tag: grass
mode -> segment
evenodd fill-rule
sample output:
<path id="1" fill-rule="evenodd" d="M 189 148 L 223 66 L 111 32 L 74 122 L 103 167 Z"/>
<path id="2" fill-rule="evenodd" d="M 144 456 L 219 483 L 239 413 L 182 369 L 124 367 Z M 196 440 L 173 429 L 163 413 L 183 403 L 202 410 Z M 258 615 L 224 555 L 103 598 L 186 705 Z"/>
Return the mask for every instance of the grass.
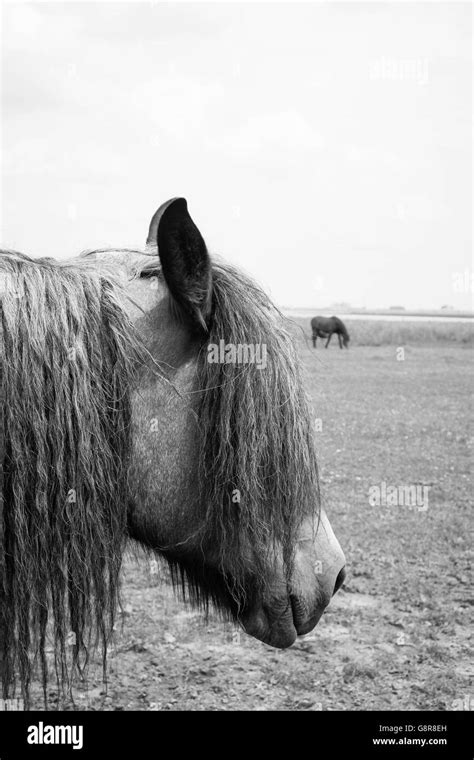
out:
<path id="1" fill-rule="evenodd" d="M 471 415 L 474 356 L 459 342 L 408 346 L 403 361 L 397 361 L 394 346 L 359 346 L 355 339 L 350 351 L 340 351 L 336 344 L 325 351 L 315 351 L 301 339 L 300 348 L 306 383 L 320 425 L 316 437 L 324 505 L 347 557 L 348 578 L 315 630 L 288 650 L 274 650 L 223 624 L 212 614 L 209 621 L 174 598 L 165 574 L 160 577 L 145 559 L 137 563 L 130 555 L 125 562 L 123 592 L 123 627 L 118 624 L 116 647 L 111 651 L 108 694 L 104 694 L 98 666 L 96 678 L 92 673 L 88 691 L 80 691 L 77 702 L 80 709 L 151 710 L 263 710 L 377 710 L 450 710 L 473 699 L 469 620 L 472 614 L 472 573 L 471 516 L 473 424 Z M 383 482 L 396 485 L 429 484 L 429 508 L 425 511 L 400 507 L 373 507 L 368 500 L 369 487 Z M 43 706 L 38 688 L 37 708 Z"/>
<path id="2" fill-rule="evenodd" d="M 393 345 L 397 346 L 420 345 L 447 345 L 474 346 L 474 321 L 468 322 L 446 321 L 447 322 L 427 321 L 390 321 L 352 320 L 348 317 L 344 320 L 350 336 L 350 346 L 378 346 Z M 299 317 L 290 317 L 295 336 L 301 335 L 303 341 L 303 333 L 311 343 L 311 335 L 310 320 Z M 333 336 L 330 345 L 338 345 L 337 336 Z M 324 341 L 318 339 L 318 347 L 323 347 Z"/>

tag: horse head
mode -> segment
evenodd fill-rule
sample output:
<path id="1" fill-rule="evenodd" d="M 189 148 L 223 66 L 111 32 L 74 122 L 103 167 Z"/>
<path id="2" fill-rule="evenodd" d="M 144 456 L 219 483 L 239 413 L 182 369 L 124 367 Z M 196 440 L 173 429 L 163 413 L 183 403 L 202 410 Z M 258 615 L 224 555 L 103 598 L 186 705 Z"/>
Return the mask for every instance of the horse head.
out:
<path id="1" fill-rule="evenodd" d="M 154 253 L 130 287 L 133 300 L 145 310 L 134 314 L 136 326 L 153 358 L 166 370 L 166 384 L 150 370 L 143 372 L 133 403 L 134 454 L 131 467 L 131 503 L 128 528 L 132 537 L 163 554 L 194 601 L 206 605 L 210 598 L 219 609 L 241 623 L 248 633 L 275 647 L 291 646 L 297 635 L 308 633 L 317 623 L 332 596 L 344 580 L 344 556 L 320 503 L 317 471 L 308 407 L 292 342 L 280 314 L 255 284 L 231 267 L 211 262 L 204 240 L 190 216 L 185 199 L 174 199 L 161 206 L 152 219 L 147 242 L 148 253 Z M 265 352 L 265 366 L 255 360 Z"/>
<path id="2" fill-rule="evenodd" d="M 151 222 L 146 250 L 98 250 L 71 261 L 37 260 L 13 251 L 0 252 L 2 414 L 0 501 L 0 676 L 4 698 L 13 693 L 18 676 L 26 703 L 35 663 L 40 663 L 45 703 L 48 683 L 47 635 L 51 636 L 56 681 L 64 694 L 74 671 L 85 669 L 94 645 L 101 645 L 104 660 L 114 623 L 124 542 L 128 536 L 168 561 L 173 580 L 194 603 L 207 609 L 210 602 L 253 636 L 276 647 L 286 647 L 315 626 L 344 577 L 344 556 L 320 504 L 317 467 L 308 405 L 292 340 L 282 317 L 261 289 L 239 271 L 211 259 L 201 234 L 190 217 L 185 199 L 174 199 L 160 207 Z"/>

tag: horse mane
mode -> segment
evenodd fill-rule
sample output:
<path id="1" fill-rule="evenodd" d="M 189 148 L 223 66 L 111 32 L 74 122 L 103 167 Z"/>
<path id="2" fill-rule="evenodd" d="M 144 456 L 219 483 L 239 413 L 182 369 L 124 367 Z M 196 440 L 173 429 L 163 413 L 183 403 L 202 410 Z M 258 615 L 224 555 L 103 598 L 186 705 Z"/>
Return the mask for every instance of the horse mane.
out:
<path id="1" fill-rule="evenodd" d="M 288 581 L 291 576 L 298 531 L 304 517 L 319 514 L 319 485 L 308 399 L 304 390 L 293 340 L 284 326 L 285 319 L 262 290 L 248 276 L 226 264 L 213 264 L 213 305 L 208 338 L 200 353 L 197 387 L 203 389 L 198 411 L 202 432 L 199 466 L 200 479 L 199 492 L 204 518 L 204 543 L 217 549 L 221 572 L 228 580 L 227 587 L 234 602 L 233 612 L 236 617 L 248 600 L 244 588 L 249 586 L 249 555 L 253 564 L 250 586 L 257 593 L 263 593 L 269 562 L 281 552 Z M 210 344 L 218 345 L 220 340 L 235 346 L 241 344 L 266 345 L 268 359 L 267 366 L 259 370 L 255 364 L 209 363 L 206 350 Z M 216 603 L 212 582 L 208 579 L 204 589 L 204 598 L 210 593 Z"/>
<path id="2" fill-rule="evenodd" d="M 72 673 L 85 670 L 91 647 L 101 646 L 104 666 L 118 598 L 119 578 L 127 515 L 126 468 L 130 453 L 130 389 L 139 345 L 118 297 L 118 285 L 106 274 L 97 272 L 88 263 L 33 259 L 12 251 L 1 251 L 0 264 L 2 350 L 1 365 L 2 412 L 0 531 L 0 658 L 4 697 L 10 696 L 18 671 L 23 697 L 27 706 L 33 667 L 39 660 L 45 703 L 48 678 L 45 652 L 47 632 L 52 636 L 56 679 L 59 692 L 70 691 Z"/>
<path id="3" fill-rule="evenodd" d="M 126 535 L 128 498 L 127 473 L 131 452 L 131 395 L 137 365 L 147 361 L 146 352 L 128 319 L 122 302 L 123 287 L 103 266 L 98 267 L 92 250 L 79 259 L 63 262 L 0 251 L 1 328 L 3 333 L 0 386 L 2 390 L 3 437 L 0 441 L 0 497 L 0 653 L 4 698 L 13 693 L 17 671 L 26 705 L 34 667 L 39 663 L 45 702 L 48 679 L 46 640 L 51 631 L 58 693 L 70 693 L 74 674 L 85 671 L 93 647 L 101 649 L 104 668 L 118 600 L 119 574 Z M 288 580 L 291 575 L 298 530 L 304 517 L 319 514 L 319 487 L 310 413 L 293 341 L 282 316 L 262 290 L 239 270 L 213 261 L 213 308 L 208 333 L 197 358 L 196 407 L 200 431 L 198 500 L 202 518 L 201 547 L 215 554 L 222 576 L 168 555 L 173 579 L 193 602 L 207 608 L 210 601 L 236 619 L 252 593 L 264 592 L 267 562 L 280 550 Z M 266 345 L 268 361 L 264 370 L 253 364 L 209 363 L 207 347 L 218 343 Z M 161 276 L 155 250 L 148 261 L 135 276 Z"/>

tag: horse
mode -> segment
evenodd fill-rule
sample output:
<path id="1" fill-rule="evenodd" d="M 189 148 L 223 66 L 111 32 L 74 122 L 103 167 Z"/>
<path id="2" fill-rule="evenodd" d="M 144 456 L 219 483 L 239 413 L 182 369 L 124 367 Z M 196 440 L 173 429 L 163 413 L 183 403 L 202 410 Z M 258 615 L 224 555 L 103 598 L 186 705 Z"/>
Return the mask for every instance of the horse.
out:
<path id="1" fill-rule="evenodd" d="M 282 316 L 263 291 L 238 269 L 211 257 L 182 197 L 161 204 L 151 221 L 145 249 L 95 249 L 70 260 L 38 259 L 6 249 L 0 255 L 2 434 L 0 440 L 0 667 L 3 697 L 10 698 L 19 682 L 24 703 L 29 705 L 31 680 L 39 671 L 45 703 L 52 661 L 59 695 L 71 696 L 77 675 L 87 678 L 87 665 L 93 651 L 100 654 L 106 680 L 107 658 L 119 597 L 121 560 L 127 541 L 168 562 L 174 587 L 184 600 L 208 613 L 210 605 L 253 637 L 273 647 L 286 648 L 313 629 L 344 579 L 345 558 L 321 504 L 310 411 L 294 346 Z M 210 349 L 224 341 L 226 346 L 265 345 L 267 366 L 234 361 L 232 351 L 219 361 L 209 361 Z"/>
<path id="2" fill-rule="evenodd" d="M 327 349 L 333 333 L 337 333 L 340 348 L 348 348 L 348 344 L 350 339 L 348 332 L 342 320 L 335 316 L 330 317 L 316 316 L 311 321 L 313 347 L 316 348 L 317 338 L 327 338 L 325 346 Z"/>

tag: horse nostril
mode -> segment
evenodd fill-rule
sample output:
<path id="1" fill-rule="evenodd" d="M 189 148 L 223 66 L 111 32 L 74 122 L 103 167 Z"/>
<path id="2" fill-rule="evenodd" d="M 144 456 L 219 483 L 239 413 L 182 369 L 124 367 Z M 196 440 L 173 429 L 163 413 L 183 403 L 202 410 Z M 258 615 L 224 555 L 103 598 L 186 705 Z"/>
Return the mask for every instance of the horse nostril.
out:
<path id="1" fill-rule="evenodd" d="M 344 566 L 340 571 L 336 579 L 333 595 L 335 595 L 339 589 L 340 589 L 343 584 L 346 577 L 346 572 Z"/>

